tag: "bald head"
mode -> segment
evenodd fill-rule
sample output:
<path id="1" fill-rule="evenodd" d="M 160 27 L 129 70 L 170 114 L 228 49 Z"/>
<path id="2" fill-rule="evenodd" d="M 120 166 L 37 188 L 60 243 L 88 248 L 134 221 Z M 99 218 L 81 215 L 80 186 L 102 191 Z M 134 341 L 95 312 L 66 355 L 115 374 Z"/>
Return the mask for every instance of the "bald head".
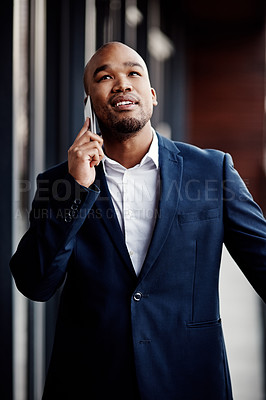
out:
<path id="1" fill-rule="evenodd" d="M 107 60 L 116 57 L 116 55 L 123 55 L 124 62 L 132 65 L 140 65 L 144 72 L 147 76 L 149 80 L 148 70 L 146 64 L 142 58 L 135 50 L 124 44 L 120 42 L 108 42 L 99 48 L 94 54 L 88 62 L 85 67 L 84 72 L 84 88 L 87 95 L 90 94 L 90 84 L 95 75 L 99 69 L 106 65 Z"/>

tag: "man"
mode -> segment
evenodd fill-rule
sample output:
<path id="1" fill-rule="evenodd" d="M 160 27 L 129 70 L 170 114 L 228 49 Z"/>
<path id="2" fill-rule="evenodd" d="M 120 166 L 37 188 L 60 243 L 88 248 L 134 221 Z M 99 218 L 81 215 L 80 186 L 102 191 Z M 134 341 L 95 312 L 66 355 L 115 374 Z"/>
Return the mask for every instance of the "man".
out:
<path id="1" fill-rule="evenodd" d="M 218 281 L 223 242 L 261 298 L 266 299 L 266 223 L 261 211 L 255 203 L 233 166 L 229 155 L 215 150 L 202 150 L 188 144 L 171 142 L 153 131 L 150 123 L 153 107 L 157 104 L 155 91 L 150 85 L 147 68 L 141 57 L 133 50 L 121 43 L 111 42 L 99 49 L 86 66 L 84 77 L 85 91 L 91 98 L 98 121 L 102 137 L 91 132 L 88 118 L 69 151 L 68 161 L 38 176 L 38 187 L 31 214 L 29 230 L 22 239 L 10 264 L 18 289 L 26 296 L 37 301 L 47 301 L 64 282 L 60 305 L 53 352 L 44 390 L 44 399 L 55 399 L 180 400 L 218 400 L 233 399 L 219 312 Z"/>

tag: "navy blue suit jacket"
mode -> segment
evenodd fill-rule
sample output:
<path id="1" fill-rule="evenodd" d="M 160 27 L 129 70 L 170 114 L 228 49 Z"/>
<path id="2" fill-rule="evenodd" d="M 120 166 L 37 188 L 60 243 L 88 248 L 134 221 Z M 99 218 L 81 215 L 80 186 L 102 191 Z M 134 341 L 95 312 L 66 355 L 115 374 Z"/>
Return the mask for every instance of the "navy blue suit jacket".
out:
<path id="1" fill-rule="evenodd" d="M 22 239 L 10 264 L 18 288 L 25 296 L 37 301 L 47 301 L 64 282 L 61 298 L 53 352 L 45 387 L 44 399 L 100 399 L 115 398 L 119 400 L 219 400 L 232 399 L 231 387 L 219 310 L 218 279 L 223 242 L 261 298 L 266 299 L 266 223 L 261 211 L 254 201 L 234 168 L 230 155 L 214 150 L 203 150 L 187 144 L 172 142 L 158 135 L 161 190 L 157 219 L 151 243 L 139 277 L 135 274 L 112 203 L 101 164 L 97 169 L 96 181 L 88 190 L 79 186 L 67 171 L 67 162 L 53 168 L 38 176 L 38 186 L 30 218 L 30 228 Z"/>

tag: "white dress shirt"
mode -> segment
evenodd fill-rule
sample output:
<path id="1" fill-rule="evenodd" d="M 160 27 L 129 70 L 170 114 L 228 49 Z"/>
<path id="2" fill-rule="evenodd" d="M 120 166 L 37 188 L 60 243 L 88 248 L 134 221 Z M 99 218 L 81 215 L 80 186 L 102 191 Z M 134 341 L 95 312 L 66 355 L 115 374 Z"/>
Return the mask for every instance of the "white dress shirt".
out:
<path id="1" fill-rule="evenodd" d="M 103 161 L 103 166 L 107 181 L 108 186 L 116 213 L 121 229 L 124 235 L 126 245 L 134 268 L 137 275 L 139 275 L 142 266 L 147 253 L 153 232 L 156 219 L 159 197 L 159 171 L 158 138 L 154 131 L 152 142 L 148 151 L 139 164 L 131 168 L 127 169 L 117 162 L 109 158 L 105 155 Z"/>

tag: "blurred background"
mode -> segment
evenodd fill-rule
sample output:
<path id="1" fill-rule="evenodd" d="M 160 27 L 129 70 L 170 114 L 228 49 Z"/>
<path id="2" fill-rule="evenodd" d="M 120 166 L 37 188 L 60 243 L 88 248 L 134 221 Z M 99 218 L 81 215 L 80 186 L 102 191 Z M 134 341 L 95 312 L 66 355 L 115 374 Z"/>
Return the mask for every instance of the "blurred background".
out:
<path id="1" fill-rule="evenodd" d="M 136 49 L 147 62 L 152 84 L 157 92 L 159 103 L 154 112 L 153 125 L 162 134 L 175 140 L 184 141 L 203 147 L 215 148 L 231 153 L 236 166 L 257 202 L 266 212 L 265 67 L 265 0 L 226 0 L 215 2 L 210 0 L 184 1 L 156 0 L 16 0 L 2 0 L 0 8 L 1 74 L 0 109 L 1 133 L 1 149 L 0 166 L 2 194 L 0 198 L 0 325 L 1 360 L 0 367 L 0 398 L 6 400 L 39 400 L 41 396 L 46 371 L 50 356 L 55 325 L 58 299 L 57 295 L 45 304 L 29 302 L 15 289 L 8 267 L 10 257 L 28 226 L 28 216 L 35 187 L 35 176 L 43 170 L 66 159 L 68 150 L 83 123 L 83 104 L 84 94 L 82 81 L 84 65 L 99 46 L 110 40 L 121 41 Z M 265 308 L 224 249 L 221 276 L 222 317 L 234 392 L 236 400 L 265 400 L 265 333 Z"/>

